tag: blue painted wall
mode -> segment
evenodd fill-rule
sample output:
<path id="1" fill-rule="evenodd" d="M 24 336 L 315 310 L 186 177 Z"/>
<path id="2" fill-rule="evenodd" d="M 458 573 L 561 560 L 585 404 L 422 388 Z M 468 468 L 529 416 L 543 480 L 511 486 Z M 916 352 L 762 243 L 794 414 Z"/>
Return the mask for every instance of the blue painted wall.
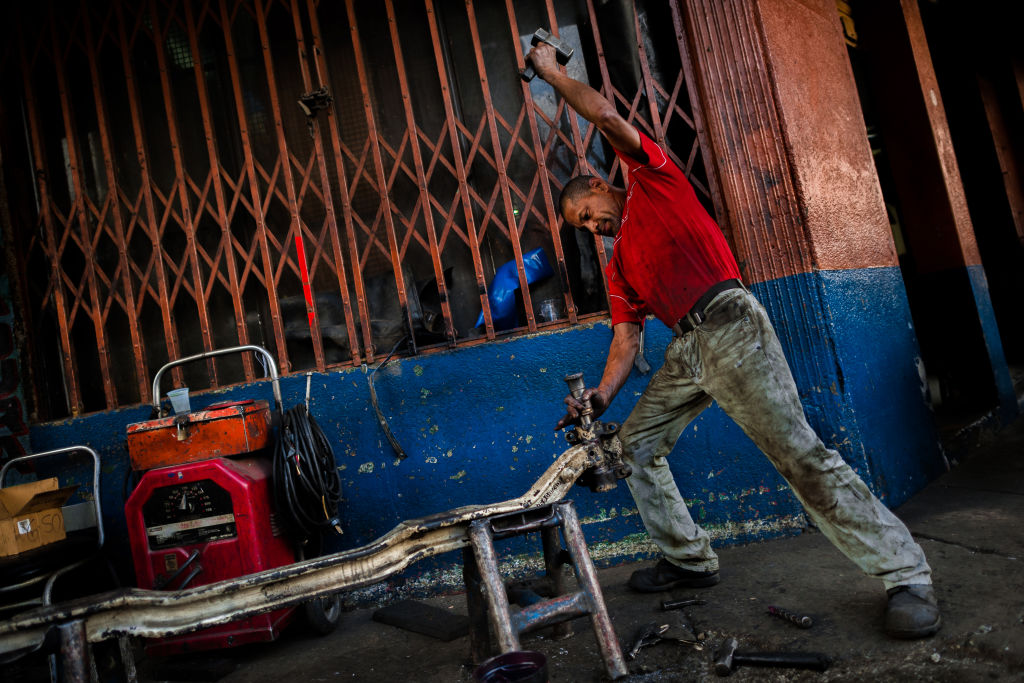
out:
<path id="1" fill-rule="evenodd" d="M 387 532 L 400 521 L 470 504 L 500 501 L 522 494 L 566 447 L 563 437 L 551 429 L 562 413 L 566 373 L 582 370 L 592 384 L 600 377 L 612 330 L 606 322 L 392 362 L 376 374 L 375 384 L 382 409 L 409 458 L 396 459 L 380 429 L 369 401 L 366 374 L 357 369 L 312 376 L 311 411 L 333 443 L 343 482 L 342 516 L 344 535 L 332 541 L 331 549 L 356 548 Z M 899 504 L 937 472 L 940 455 L 915 368 L 916 345 L 898 269 L 874 269 L 797 276 L 755 286 L 754 290 L 769 306 L 780 332 L 807 327 L 807 320 L 787 320 L 786 310 L 815 310 L 814 332 L 805 336 L 792 367 L 810 417 L 828 445 L 836 447 L 889 504 Z M 672 456 L 672 467 L 693 512 L 719 545 L 796 532 L 804 524 L 799 506 L 769 462 L 715 405 L 688 428 Z M 148 418 L 149 407 L 138 407 L 34 426 L 31 436 L 35 451 L 83 442 L 98 450 L 104 460 L 103 501 L 113 551 L 130 572 L 124 531 L 122 486 L 128 470 L 124 439 L 126 425 Z M 572 491 L 593 553 L 602 565 L 653 554 L 626 486 L 601 495 L 579 487 Z M 452 553 L 415 566 L 385 589 L 413 594 L 458 589 L 460 556 Z M 193 396 L 193 408 L 226 399 L 271 398 L 269 382 L 261 382 Z M 648 380 L 635 372 L 603 420 L 622 421 Z M 655 320 L 647 332 L 647 358 L 656 371 L 671 334 Z M 285 408 L 303 401 L 305 390 L 304 376 L 281 381 Z M 513 544 L 503 553 L 539 553 L 539 548 Z M 796 300 L 809 304 L 794 309 L 770 304 Z"/>
<path id="2" fill-rule="evenodd" d="M 975 304 L 977 308 L 983 338 L 991 367 L 998 405 L 998 412 L 1001 423 L 1008 426 L 1019 414 L 1017 398 L 1013 383 L 1006 360 L 984 269 L 982 265 L 974 265 L 966 268 Z"/>

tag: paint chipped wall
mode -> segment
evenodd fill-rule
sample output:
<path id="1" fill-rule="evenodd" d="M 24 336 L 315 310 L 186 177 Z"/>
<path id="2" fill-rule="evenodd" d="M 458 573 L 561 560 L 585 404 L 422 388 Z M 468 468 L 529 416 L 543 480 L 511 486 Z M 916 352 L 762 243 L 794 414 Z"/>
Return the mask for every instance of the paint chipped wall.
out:
<path id="1" fill-rule="evenodd" d="M 358 369 L 311 376 L 311 411 L 332 442 L 343 483 L 342 534 L 329 545 L 336 550 L 359 547 L 384 534 L 401 521 L 466 505 L 501 501 L 521 495 L 567 446 L 562 435 L 552 430 L 562 413 L 566 374 L 581 370 L 592 383 L 599 379 L 612 333 L 607 322 L 392 362 L 375 374 L 375 385 L 381 407 L 408 458 L 398 460 L 380 428 L 370 402 L 366 375 Z M 841 305 L 841 323 L 851 336 L 838 341 L 844 345 L 840 389 L 835 392 L 797 380 L 807 412 L 829 446 L 836 448 L 885 500 L 902 500 L 930 477 L 929 430 L 920 430 L 920 412 L 895 401 L 878 401 L 876 397 L 918 397 L 910 332 L 883 354 L 867 340 L 885 324 L 891 340 L 907 322 L 897 306 L 880 319 L 874 293 L 887 289 L 871 270 L 861 273 L 868 281 L 847 282 L 850 271 L 838 271 L 828 286 L 838 298 L 844 281 L 850 297 L 862 297 L 859 306 Z M 670 458 L 674 473 L 695 519 L 707 528 L 716 545 L 755 541 L 797 532 L 805 525 L 801 510 L 782 479 L 738 427 L 713 405 L 687 429 Z M 123 440 L 127 424 L 148 418 L 148 405 L 32 427 L 31 438 L 36 451 L 81 442 L 96 448 L 103 460 L 103 503 L 112 553 L 124 571 L 131 572 L 124 530 L 122 486 L 129 466 Z M 591 551 L 601 565 L 655 555 L 626 486 L 601 495 L 577 486 L 569 496 L 576 504 Z M 403 575 L 349 597 L 364 603 L 396 595 L 422 595 L 459 590 L 461 554 L 450 553 L 415 565 Z M 513 539 L 498 543 L 499 554 L 518 572 L 525 573 L 541 559 L 537 539 Z M 269 382 L 193 395 L 193 409 L 226 399 L 271 398 Z M 634 372 L 603 420 L 622 422 L 649 379 Z M 647 333 L 647 358 L 656 371 L 671 333 L 653 320 Z M 304 376 L 281 381 L 285 409 L 305 400 Z M 799 295 L 806 284 L 785 280 L 772 284 L 793 290 L 785 296 Z M 850 392 L 874 394 L 876 410 L 866 410 L 863 397 Z M 796 353 L 825 354 L 827 349 L 808 349 Z"/>
<path id="2" fill-rule="evenodd" d="M 376 372 L 375 385 L 382 410 L 408 457 L 400 461 L 389 446 L 370 403 L 366 375 L 359 369 L 312 376 L 311 411 L 332 442 L 343 483 L 342 522 L 344 534 L 330 543 L 333 549 L 355 548 L 383 535 L 401 521 L 470 504 L 501 501 L 521 495 L 567 446 L 562 435 L 552 430 L 562 413 L 566 374 L 581 369 L 592 382 L 598 380 L 611 334 L 608 324 L 598 324 L 393 362 Z M 721 543 L 754 540 L 792 531 L 801 525 L 799 508 L 781 479 L 741 431 L 714 406 L 698 419 L 681 440 L 672 464 L 693 513 Z M 124 530 L 122 486 L 129 469 L 124 440 L 126 425 L 148 418 L 148 405 L 32 427 L 32 446 L 37 450 L 82 442 L 98 450 L 103 461 L 103 505 L 113 553 L 128 567 Z M 573 493 L 589 542 L 600 548 L 601 561 L 610 563 L 653 552 L 626 486 L 601 495 L 578 486 Z M 260 383 L 192 396 L 193 409 L 226 399 L 270 398 L 269 383 Z M 648 380 L 635 372 L 604 419 L 621 422 Z M 670 332 L 655 322 L 648 334 L 648 359 L 656 369 Z M 415 566 L 399 584 L 459 564 L 458 554 Z M 289 408 L 305 399 L 304 376 L 282 380 L 284 406 Z M 501 551 L 507 555 L 540 551 L 512 541 Z"/>

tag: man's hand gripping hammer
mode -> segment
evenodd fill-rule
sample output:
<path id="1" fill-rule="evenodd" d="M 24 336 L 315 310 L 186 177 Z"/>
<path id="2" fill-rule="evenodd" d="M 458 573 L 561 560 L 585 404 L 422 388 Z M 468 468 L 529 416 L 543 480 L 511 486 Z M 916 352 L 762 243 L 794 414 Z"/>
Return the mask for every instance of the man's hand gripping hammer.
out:
<path id="1" fill-rule="evenodd" d="M 556 60 L 559 65 L 566 65 L 572 56 L 574 49 L 566 43 L 543 28 L 538 28 L 533 35 L 531 39 L 531 46 L 535 46 L 542 42 L 551 45 L 556 50 Z M 532 81 L 537 74 L 532 63 L 527 58 L 525 68 L 519 72 L 521 79 L 526 82 Z"/>

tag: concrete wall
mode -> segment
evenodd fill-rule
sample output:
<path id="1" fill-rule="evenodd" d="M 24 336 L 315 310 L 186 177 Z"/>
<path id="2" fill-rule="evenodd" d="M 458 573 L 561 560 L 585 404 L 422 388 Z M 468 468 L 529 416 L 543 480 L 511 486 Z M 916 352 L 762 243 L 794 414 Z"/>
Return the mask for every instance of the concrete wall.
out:
<path id="1" fill-rule="evenodd" d="M 397 461 L 380 429 L 369 401 L 366 377 L 359 369 L 313 376 L 310 410 L 331 440 L 343 482 L 342 520 L 345 534 L 331 543 L 332 549 L 355 548 L 383 534 L 400 521 L 469 504 L 505 500 L 522 494 L 566 447 L 563 437 L 552 429 L 562 412 L 566 373 L 581 370 L 594 380 L 599 376 L 612 331 L 605 323 L 389 363 L 374 379 L 381 406 L 409 458 Z M 719 543 L 758 540 L 799 529 L 803 523 L 799 507 L 776 472 L 741 431 L 714 406 L 690 427 L 673 454 L 672 465 L 694 514 Z M 137 407 L 33 426 L 32 446 L 36 451 L 80 442 L 94 447 L 103 457 L 103 502 L 111 549 L 127 569 L 128 549 L 124 534 L 122 487 L 129 468 L 123 439 L 128 424 L 148 418 L 149 407 Z M 572 494 L 597 561 L 614 562 L 652 552 L 626 486 L 598 495 L 578 486 Z M 391 589 L 406 582 L 410 590 L 458 586 L 460 556 L 417 564 L 406 576 L 391 582 Z M 224 399 L 271 398 L 268 382 L 194 395 L 193 409 Z M 605 419 L 622 420 L 649 378 L 634 374 Z M 648 358 L 656 370 L 671 333 L 655 321 L 648 335 Z M 285 408 L 304 400 L 305 378 L 295 377 L 282 381 Z"/>
<path id="2" fill-rule="evenodd" d="M 470 504 L 504 500 L 520 495 L 566 447 L 562 435 L 551 430 L 561 413 L 565 374 L 582 369 L 591 380 L 599 377 L 611 332 L 605 323 L 392 362 L 377 373 L 375 382 L 381 406 L 409 458 L 397 460 L 380 429 L 369 401 L 366 377 L 359 369 L 312 376 L 311 411 L 331 440 L 343 482 L 342 518 L 344 535 L 331 541 L 332 550 L 358 547 L 389 531 L 399 521 Z M 897 273 L 878 271 L 870 281 L 855 284 L 833 274 L 783 280 L 772 285 L 796 292 L 806 288 L 827 288 L 841 305 L 829 311 L 830 325 L 849 332 L 834 341 L 845 353 L 830 384 L 808 385 L 805 377 L 797 376 L 807 410 L 829 445 L 838 449 L 887 502 L 901 502 L 934 473 L 928 449 L 920 448 L 920 435 L 929 431 L 901 406 L 920 400 L 910 347 L 912 338 L 899 297 L 890 295 L 879 316 L 878 298 L 864 296 L 864 290 L 893 290 L 899 282 Z M 694 516 L 709 530 L 717 545 L 753 541 L 798 531 L 804 523 L 799 506 L 769 462 L 716 406 L 712 406 L 688 429 L 672 454 L 672 467 Z M 98 450 L 103 460 L 103 503 L 112 553 L 129 572 L 123 513 L 123 486 L 128 469 L 124 438 L 127 424 L 148 418 L 149 407 L 135 407 L 32 427 L 32 448 L 40 450 L 81 442 Z M 578 487 L 573 493 L 594 558 L 603 565 L 653 553 L 626 486 L 601 495 Z M 372 599 L 379 593 L 418 594 L 459 588 L 461 556 L 451 554 L 420 564 L 376 590 L 364 591 L 359 599 Z M 194 395 L 194 409 L 224 399 L 271 398 L 268 382 Z M 622 421 L 648 380 L 635 372 L 604 419 Z M 647 357 L 656 371 L 671 334 L 655 320 L 649 328 Z M 879 354 L 856 340 L 881 329 L 901 347 L 898 353 Z M 304 377 L 285 378 L 282 388 L 286 408 L 304 400 Z M 874 409 L 853 415 L 849 405 L 862 392 L 875 397 Z M 520 544 L 498 544 L 507 555 L 540 550 Z M 758 285 L 754 291 L 764 299 L 769 285 Z"/>

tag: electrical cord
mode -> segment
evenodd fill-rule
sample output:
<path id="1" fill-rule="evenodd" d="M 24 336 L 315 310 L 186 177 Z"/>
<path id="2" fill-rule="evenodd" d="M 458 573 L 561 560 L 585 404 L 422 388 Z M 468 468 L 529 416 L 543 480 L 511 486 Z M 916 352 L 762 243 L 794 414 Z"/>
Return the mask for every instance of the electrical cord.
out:
<path id="1" fill-rule="evenodd" d="M 341 482 L 332 448 L 326 436 L 309 412 L 306 404 L 300 404 L 285 412 L 282 417 L 273 457 L 273 485 L 276 508 L 290 526 L 306 540 L 332 527 L 338 534 L 342 533 L 338 511 L 341 495 Z"/>
<path id="2" fill-rule="evenodd" d="M 381 410 L 376 392 L 374 381 L 374 375 L 381 367 L 389 361 L 395 352 L 402 343 L 409 339 L 409 335 L 405 335 L 400 339 L 395 344 L 385 358 L 367 375 L 367 379 L 371 403 L 376 415 L 378 422 L 388 441 L 392 447 L 398 459 L 405 459 L 407 455 L 390 428 L 386 418 Z M 365 374 L 368 371 L 365 362 L 362 367 Z"/>

